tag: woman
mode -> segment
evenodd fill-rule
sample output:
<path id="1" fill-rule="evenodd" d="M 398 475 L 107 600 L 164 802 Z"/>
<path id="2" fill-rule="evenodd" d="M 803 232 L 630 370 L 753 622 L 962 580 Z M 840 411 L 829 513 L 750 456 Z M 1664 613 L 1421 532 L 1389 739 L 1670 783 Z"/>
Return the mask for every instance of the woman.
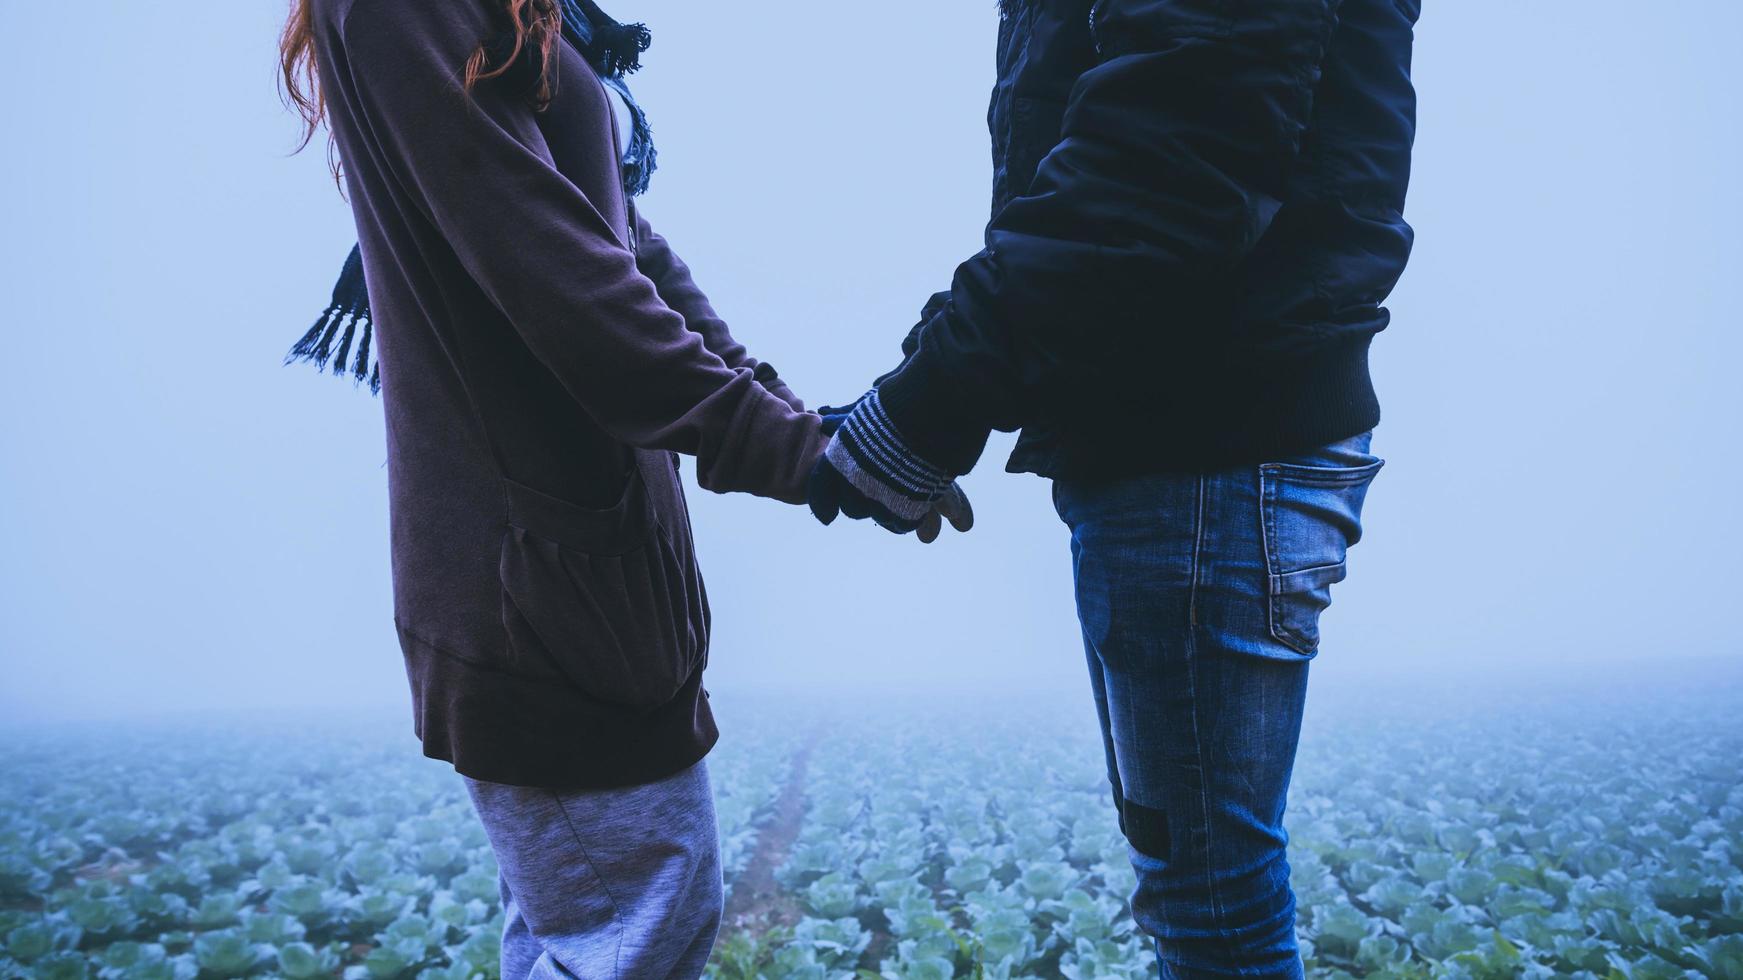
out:
<path id="1" fill-rule="evenodd" d="M 798 503 L 825 442 L 818 419 L 732 338 L 682 264 L 631 204 L 653 164 L 645 119 L 633 102 L 613 105 L 648 38 L 640 26 L 620 26 L 586 0 L 296 0 L 281 51 L 289 93 L 310 127 L 329 124 L 361 240 L 330 310 L 295 352 L 378 382 L 386 409 L 396 618 L 425 754 L 451 762 L 464 777 L 499 860 L 506 915 L 503 976 L 698 977 L 720 924 L 721 886 L 715 821 L 703 758 L 717 738 L 702 682 L 710 616 L 695 561 L 675 453 L 695 455 L 702 486 Z M 624 147 L 613 113 L 627 110 L 635 125 Z"/>

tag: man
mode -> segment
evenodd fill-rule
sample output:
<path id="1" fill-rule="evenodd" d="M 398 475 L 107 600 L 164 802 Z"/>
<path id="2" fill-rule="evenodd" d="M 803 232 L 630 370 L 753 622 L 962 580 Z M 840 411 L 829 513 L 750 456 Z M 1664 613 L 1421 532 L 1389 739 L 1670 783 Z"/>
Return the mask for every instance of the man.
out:
<path id="1" fill-rule="evenodd" d="M 899 533 L 920 527 L 982 453 L 990 429 L 1023 431 L 1008 468 L 1052 478 L 1058 511 L 1071 529 L 1078 604 L 1114 795 L 1139 881 L 1131 906 L 1140 926 L 1157 939 L 1165 977 L 1301 976 L 1282 820 L 1319 616 L 1359 534 L 1362 499 L 1381 462 L 1367 451 L 1380 412 L 1366 365 L 1370 339 L 1389 323 L 1381 303 L 1403 272 L 1413 237 L 1402 216 L 1415 124 L 1409 61 L 1419 0 L 1006 0 L 1001 9 L 999 73 L 989 117 L 994 145 L 994 207 L 984 249 L 958 268 L 951 290 L 934 296 L 904 345 L 905 361 L 848 409 L 825 410 L 834 438 L 811 478 L 810 503 L 821 520 L 866 516 Z"/>

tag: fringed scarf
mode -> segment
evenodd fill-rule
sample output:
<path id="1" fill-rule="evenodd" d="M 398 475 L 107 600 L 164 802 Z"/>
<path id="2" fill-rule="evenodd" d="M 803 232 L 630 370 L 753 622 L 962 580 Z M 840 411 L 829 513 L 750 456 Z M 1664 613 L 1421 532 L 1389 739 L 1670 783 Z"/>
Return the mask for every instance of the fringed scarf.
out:
<path id="1" fill-rule="evenodd" d="M 632 96 L 623 77 L 640 69 L 639 56 L 651 43 L 651 34 L 643 24 L 621 24 L 603 13 L 592 0 L 562 0 L 562 35 L 580 51 L 606 84 L 620 95 L 631 116 L 631 139 L 622 160 L 624 190 L 631 198 L 645 192 L 658 163 L 646 114 Z M 380 369 L 374 353 L 372 321 L 360 249 L 355 245 L 344 262 L 327 308 L 288 353 L 285 363 L 307 362 L 336 375 L 350 374 L 358 384 L 367 384 L 372 392 L 380 393 Z"/>

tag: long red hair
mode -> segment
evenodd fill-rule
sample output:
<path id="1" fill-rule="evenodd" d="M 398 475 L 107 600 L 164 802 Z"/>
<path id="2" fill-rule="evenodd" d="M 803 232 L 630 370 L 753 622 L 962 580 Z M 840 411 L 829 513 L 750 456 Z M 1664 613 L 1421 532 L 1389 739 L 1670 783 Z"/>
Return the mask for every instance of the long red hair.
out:
<path id="1" fill-rule="evenodd" d="M 464 64 L 464 84 L 468 90 L 481 81 L 499 77 L 511 69 L 529 50 L 537 60 L 539 81 L 533 95 L 536 107 L 543 109 L 553 97 L 553 54 L 561 32 L 561 7 L 557 0 L 497 0 L 514 36 L 509 52 L 494 65 L 482 42 Z M 289 15 L 280 39 L 280 87 L 285 104 L 301 118 L 304 128 L 297 150 L 305 149 L 326 119 L 326 100 L 320 85 L 311 0 L 291 0 Z M 339 171 L 329 142 L 329 154 L 336 179 Z"/>

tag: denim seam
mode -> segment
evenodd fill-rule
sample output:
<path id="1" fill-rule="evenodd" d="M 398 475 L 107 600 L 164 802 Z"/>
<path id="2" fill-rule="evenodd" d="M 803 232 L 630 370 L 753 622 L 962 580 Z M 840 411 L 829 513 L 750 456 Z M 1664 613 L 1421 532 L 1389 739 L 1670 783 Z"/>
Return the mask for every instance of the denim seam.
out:
<path id="1" fill-rule="evenodd" d="M 1219 932 L 1226 932 L 1226 916 L 1215 876 L 1213 858 L 1214 852 L 1213 827 L 1209 811 L 1209 792 L 1206 783 L 1208 771 L 1199 721 L 1197 664 L 1198 640 L 1196 627 L 1187 629 L 1187 645 L 1186 658 L 1188 693 L 1195 759 L 1197 764 L 1197 792 L 1203 829 L 1204 848 L 1203 861 L 1207 894 L 1210 898 L 1214 921 Z"/>
<path id="2" fill-rule="evenodd" d="M 1355 486 L 1372 479 L 1384 466 L 1385 460 L 1375 457 L 1374 462 L 1352 467 L 1330 467 L 1285 463 L 1264 463 L 1259 468 L 1261 475 L 1274 481 L 1285 480 L 1310 486 L 1335 489 Z"/>
<path id="3" fill-rule="evenodd" d="M 566 804 L 559 793 L 555 791 L 549 791 L 563 815 L 578 848 L 612 905 L 614 922 L 617 929 L 617 940 L 614 949 L 614 958 L 612 976 L 616 978 L 621 976 L 620 966 L 624 929 L 621 907 L 613 894 L 608 881 L 592 858 L 580 835 Z"/>
<path id="4" fill-rule="evenodd" d="M 1281 642 L 1288 643 L 1278 630 L 1277 599 L 1280 588 L 1278 573 L 1280 561 L 1275 549 L 1276 534 L 1273 498 L 1275 486 L 1271 471 L 1262 466 L 1258 475 L 1258 491 L 1259 521 L 1265 564 L 1265 597 L 1267 616 L 1267 625 L 1274 638 Z"/>
<path id="5" fill-rule="evenodd" d="M 1309 658 L 1314 652 L 1314 645 L 1309 643 L 1307 637 L 1285 624 L 1281 614 L 1283 595 L 1283 579 L 1281 555 L 1277 550 L 1279 537 L 1276 524 L 1276 499 L 1281 472 L 1269 466 L 1262 466 L 1259 475 L 1259 491 L 1260 527 L 1265 554 L 1267 626 L 1274 639 L 1299 655 Z"/>
<path id="6" fill-rule="evenodd" d="M 1204 534 L 1207 491 L 1207 478 L 1202 474 L 1198 477 L 1195 513 L 1195 532 L 1190 574 L 1189 597 L 1189 627 L 1196 627 L 1198 623 L 1198 594 Z"/>

